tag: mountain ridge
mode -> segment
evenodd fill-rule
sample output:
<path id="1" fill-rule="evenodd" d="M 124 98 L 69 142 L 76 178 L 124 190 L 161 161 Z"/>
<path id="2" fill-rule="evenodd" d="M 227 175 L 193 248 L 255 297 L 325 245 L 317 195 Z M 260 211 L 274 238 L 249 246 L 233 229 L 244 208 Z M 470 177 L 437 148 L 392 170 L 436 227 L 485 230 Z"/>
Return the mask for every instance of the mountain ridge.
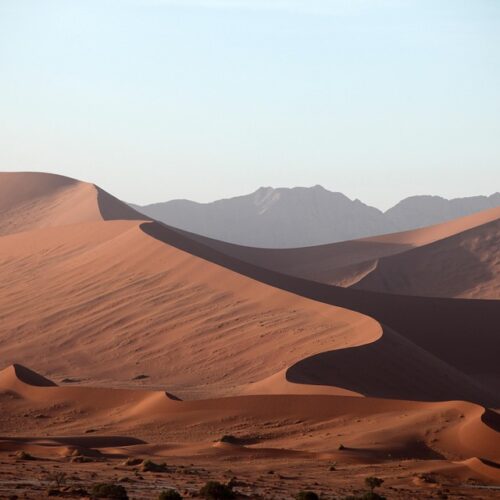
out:
<path id="1" fill-rule="evenodd" d="M 496 192 L 488 196 L 477 196 L 451 199 L 430 195 L 418 195 L 405 198 L 384 212 L 357 199 L 352 200 L 342 193 L 330 191 L 319 185 L 309 187 L 282 188 L 262 187 L 249 194 L 202 203 L 184 199 L 178 199 L 141 206 L 129 204 L 136 210 L 147 216 L 177 228 L 219 240 L 246 246 L 273 248 L 289 248 L 319 245 L 414 229 L 439 223 L 491 208 L 500 206 L 500 193 Z"/>

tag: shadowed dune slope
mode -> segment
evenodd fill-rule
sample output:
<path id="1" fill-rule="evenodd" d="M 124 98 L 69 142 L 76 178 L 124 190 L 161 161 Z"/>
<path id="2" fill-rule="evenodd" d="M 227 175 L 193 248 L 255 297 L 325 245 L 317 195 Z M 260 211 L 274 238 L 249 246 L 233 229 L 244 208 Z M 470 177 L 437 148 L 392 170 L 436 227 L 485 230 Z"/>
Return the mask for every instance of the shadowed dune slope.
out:
<path id="1" fill-rule="evenodd" d="M 500 299 L 500 218 L 494 221 L 410 251 L 379 260 L 375 268 L 355 285 L 356 288 L 399 294 L 432 296 Z"/>
<path id="2" fill-rule="evenodd" d="M 442 361 L 475 379 L 494 395 L 499 393 L 500 383 L 500 368 L 497 357 L 499 343 L 496 326 L 500 321 L 500 309 L 498 301 L 416 297 L 393 295 L 339 287 L 310 281 L 264 269 L 222 253 L 188 237 L 183 233 L 158 223 L 142 224 L 142 230 L 158 239 L 172 245 L 260 281 L 315 300 L 367 314 Z M 498 406 L 498 396 L 493 396 L 492 406 Z"/>
<path id="3" fill-rule="evenodd" d="M 92 184 L 81 182 L 64 176 L 42 173 L 0 173 L 0 235 L 25 231 L 33 229 L 78 223 L 82 222 L 113 219 L 124 219 L 147 220 L 147 218 Z"/>
<path id="4" fill-rule="evenodd" d="M 250 263 L 282 273 L 324 283 L 342 286 L 349 286 L 355 283 L 371 272 L 376 267 L 377 259 L 394 255 L 441 240 L 499 219 L 500 215 L 500 207 L 498 207 L 440 224 L 419 229 L 374 237 L 310 247 L 286 249 L 267 249 L 241 246 L 215 240 L 176 229 L 175 230 L 193 239 L 225 254 Z"/>

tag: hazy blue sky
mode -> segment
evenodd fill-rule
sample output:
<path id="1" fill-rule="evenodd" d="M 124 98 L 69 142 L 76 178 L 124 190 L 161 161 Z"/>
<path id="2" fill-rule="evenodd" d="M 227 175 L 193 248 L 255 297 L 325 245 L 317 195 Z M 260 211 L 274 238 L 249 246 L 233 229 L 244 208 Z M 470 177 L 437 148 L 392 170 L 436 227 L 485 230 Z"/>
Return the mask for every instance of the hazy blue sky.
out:
<path id="1" fill-rule="evenodd" d="M 450 197 L 490 193 L 500 189 L 500 0 L 109 0 L 0 0 L 0 170 L 46 170 L 92 181 L 128 201 L 149 202 L 181 197 L 204 201 L 248 192 L 262 185 L 285 186 L 321 184 L 384 209 L 406 195 L 425 193 Z"/>

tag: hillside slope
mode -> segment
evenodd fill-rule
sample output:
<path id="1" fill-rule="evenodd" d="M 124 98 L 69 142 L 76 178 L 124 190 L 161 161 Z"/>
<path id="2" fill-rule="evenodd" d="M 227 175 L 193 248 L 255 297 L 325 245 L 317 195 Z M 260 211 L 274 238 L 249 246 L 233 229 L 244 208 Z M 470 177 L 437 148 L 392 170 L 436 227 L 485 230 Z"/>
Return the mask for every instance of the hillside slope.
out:
<path id="1" fill-rule="evenodd" d="M 389 262 L 398 254 L 404 262 L 406 254 L 415 256 L 415 248 L 423 248 L 417 254 L 422 255 L 421 266 L 429 265 L 429 269 L 433 268 L 436 278 L 444 279 L 444 274 L 439 271 L 444 259 L 448 260 L 445 269 L 454 269 L 456 283 L 460 282 L 465 289 L 473 287 L 476 291 L 468 295 L 461 295 L 456 286 L 447 286 L 445 281 L 437 295 L 446 297 L 467 296 L 478 298 L 496 298 L 496 283 L 500 277 L 497 263 L 499 256 L 498 247 L 493 233 L 500 219 L 500 207 L 499 207 L 436 225 L 409 231 L 350 241 L 318 246 L 292 249 L 267 249 L 239 246 L 188 233 L 183 234 L 225 254 L 256 265 L 282 273 L 323 283 L 347 287 L 355 284 L 369 275 L 377 268 L 378 262 Z M 483 262 L 488 271 L 481 274 L 477 266 L 466 266 L 459 254 L 466 243 L 460 243 L 463 238 L 469 238 L 469 248 L 476 247 L 478 263 Z M 441 248 L 440 240 L 448 250 L 439 257 L 431 250 L 428 254 L 424 248 Z M 362 288 L 384 291 L 392 291 L 379 284 Z M 470 237 L 460 236 L 474 228 L 478 229 Z M 402 287 L 400 292 L 412 294 Z M 424 291 L 425 283 L 418 289 Z M 425 273 L 420 277 L 425 282 Z M 413 293 L 417 295 L 426 295 L 426 293 Z M 394 287 L 394 292 L 398 294 L 398 289 Z M 456 251 L 450 252 L 454 246 Z"/>
<path id="2" fill-rule="evenodd" d="M 427 296 L 500 299 L 500 219 L 491 222 L 424 246 L 379 260 L 374 269 L 354 285 L 357 288 L 379 291 L 396 294 Z"/>
<path id="3" fill-rule="evenodd" d="M 127 219 L 144 220 L 148 218 L 137 212 L 94 185 L 58 175 L 51 174 L 26 172 L 20 173 L 10 173 L 0 172 L 0 235 L 8 234 L 46 227 L 51 227 L 91 221 L 114 219 Z"/>

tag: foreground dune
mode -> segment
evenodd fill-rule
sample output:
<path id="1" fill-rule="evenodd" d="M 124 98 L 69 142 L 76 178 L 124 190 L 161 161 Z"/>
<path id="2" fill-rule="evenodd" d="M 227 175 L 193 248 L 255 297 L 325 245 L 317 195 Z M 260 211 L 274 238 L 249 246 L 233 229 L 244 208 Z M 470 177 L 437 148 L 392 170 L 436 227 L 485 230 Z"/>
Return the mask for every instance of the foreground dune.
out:
<path id="1" fill-rule="evenodd" d="M 60 447 L 107 448 L 149 443 L 162 443 L 166 450 L 171 436 L 175 436 L 177 453 L 181 454 L 184 447 L 193 453 L 193 446 L 205 454 L 213 448 L 214 439 L 224 434 L 239 436 L 240 446 L 265 452 L 276 449 L 342 456 L 344 460 L 367 462 L 375 458 L 398 457 L 442 458 L 461 461 L 477 457 L 492 462 L 499 461 L 500 440 L 498 416 L 485 419 L 485 408 L 466 402 L 422 403 L 397 400 L 318 395 L 249 396 L 193 401 L 178 401 L 160 391 L 151 391 L 58 386 L 46 384 L 30 385 L 46 379 L 16 364 L 0 372 L 0 390 L 17 395 L 4 406 L 15 414 L 28 409 L 34 414 L 43 410 L 45 418 L 31 424 L 39 431 L 50 427 L 52 435 L 67 436 L 53 439 L 50 444 Z M 14 431 L 13 437 L 0 439 L 0 450 L 20 443 L 44 445 L 44 439 L 16 437 L 15 423 L 6 421 L 2 423 L 2 433 Z M 101 435 L 85 436 L 85 428 L 105 428 L 114 438 Z M 271 435 L 265 438 L 270 421 L 278 424 Z M 486 466 L 487 473 L 494 477 L 495 470 Z M 339 453 L 339 443 L 347 449 L 346 453 Z M 242 428 L 240 422 L 249 423 Z"/>

